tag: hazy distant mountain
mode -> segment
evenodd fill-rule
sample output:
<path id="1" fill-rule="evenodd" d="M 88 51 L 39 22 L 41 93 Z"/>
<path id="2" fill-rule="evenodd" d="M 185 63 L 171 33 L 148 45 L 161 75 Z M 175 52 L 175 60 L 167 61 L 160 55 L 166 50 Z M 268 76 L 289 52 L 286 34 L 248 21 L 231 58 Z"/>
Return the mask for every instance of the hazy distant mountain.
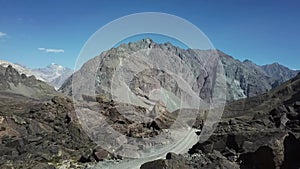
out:
<path id="1" fill-rule="evenodd" d="M 96 85 L 96 93 L 105 93 L 109 92 L 113 77 L 116 69 L 120 64 L 124 64 L 124 59 L 136 52 L 143 50 L 148 50 L 145 54 L 140 54 L 147 58 L 151 51 L 155 55 L 163 57 L 167 57 L 171 60 L 175 60 L 179 58 L 180 62 L 186 63 L 197 79 L 197 87 L 202 88 L 198 95 L 202 98 L 207 98 L 212 95 L 211 90 L 212 85 L 214 85 L 214 78 L 215 72 L 213 65 L 216 58 L 212 56 L 214 52 L 218 52 L 219 55 L 224 68 L 227 86 L 227 100 L 235 100 L 243 98 L 255 96 L 266 92 L 281 83 L 293 77 L 298 72 L 288 69 L 277 68 L 281 73 L 277 76 L 273 75 L 273 72 L 267 68 L 259 66 L 249 61 L 242 62 L 218 50 L 217 51 L 192 49 L 185 50 L 174 46 L 170 43 L 158 44 L 149 39 L 144 39 L 134 43 L 124 44 L 116 48 L 113 48 L 86 62 L 79 71 L 76 72 L 73 76 L 80 77 L 83 84 L 88 83 L 90 84 L 82 85 L 80 90 L 88 90 L 91 85 Z M 70 77 L 62 86 L 61 90 L 66 93 L 71 94 L 72 92 L 72 77 Z M 165 66 L 174 71 L 181 71 L 182 67 L 175 67 L 179 64 L 170 64 L 171 62 L 165 64 Z M 148 80 L 153 81 L 153 79 L 135 79 L 135 82 L 127 88 L 142 88 L 142 86 L 138 86 L 140 80 Z M 158 83 L 163 84 L 170 79 L 165 77 L 162 79 L 156 79 Z M 175 85 L 173 86 L 164 86 L 172 90 L 177 91 L 179 87 Z M 153 72 L 147 72 L 146 76 L 158 74 Z M 91 79 L 85 79 L 86 75 L 91 75 Z M 156 59 L 164 61 L 160 57 Z M 134 63 L 137 59 L 131 61 Z M 96 83 L 89 83 L 93 81 Z M 128 70 L 129 73 L 132 70 Z"/>
<path id="2" fill-rule="evenodd" d="M 71 69 L 63 67 L 63 66 L 53 63 L 44 68 L 33 69 L 29 68 L 26 67 L 19 64 L 16 64 L 1 60 L 0 61 L 0 66 L 5 67 L 5 68 L 9 66 L 10 65 L 15 69 L 21 74 L 24 74 L 29 77 L 33 75 L 34 76 L 39 80 L 44 81 L 58 89 L 62 84 L 73 72 Z"/>
<path id="3" fill-rule="evenodd" d="M 60 65 L 53 63 L 52 64 L 47 66 L 46 68 L 40 68 L 31 70 L 37 75 L 46 81 L 50 84 L 52 85 L 57 89 L 61 86 L 68 77 L 72 75 L 73 71 L 72 69 L 66 68 Z"/>

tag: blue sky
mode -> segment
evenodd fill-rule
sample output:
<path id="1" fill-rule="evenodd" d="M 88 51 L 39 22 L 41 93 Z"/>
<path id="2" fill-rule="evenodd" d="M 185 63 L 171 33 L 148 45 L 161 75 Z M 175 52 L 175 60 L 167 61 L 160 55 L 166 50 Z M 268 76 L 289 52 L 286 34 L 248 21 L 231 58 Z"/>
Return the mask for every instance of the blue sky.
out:
<path id="1" fill-rule="evenodd" d="M 82 47 L 93 33 L 106 24 L 114 20 L 123 16 L 139 12 L 161 12 L 176 15 L 189 21 L 202 30 L 212 42 L 215 47 L 240 60 L 249 59 L 259 64 L 265 64 L 274 62 L 278 62 L 293 69 L 300 69 L 300 62 L 299 58 L 300 54 L 299 46 L 300 42 L 300 1 L 284 0 L 273 1 L 265 0 L 208 0 L 153 0 L 149 1 L 141 0 L 120 1 L 112 0 L 108 1 L 78 0 L 47 0 L 43 1 L 35 0 L 0 0 L 0 59 L 23 64 L 29 67 L 42 67 L 54 62 L 69 67 L 74 67 L 77 57 Z"/>

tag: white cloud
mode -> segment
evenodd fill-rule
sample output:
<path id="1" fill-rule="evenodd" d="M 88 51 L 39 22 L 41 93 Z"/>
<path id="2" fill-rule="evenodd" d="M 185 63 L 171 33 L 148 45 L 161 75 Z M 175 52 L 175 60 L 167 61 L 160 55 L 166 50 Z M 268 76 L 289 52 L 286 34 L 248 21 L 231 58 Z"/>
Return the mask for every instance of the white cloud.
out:
<path id="1" fill-rule="evenodd" d="M 7 34 L 3 32 L 0 32 L 0 38 L 2 38 L 6 36 L 7 36 Z"/>
<path id="2" fill-rule="evenodd" d="M 47 53 L 64 53 L 64 50 L 62 49 L 56 49 L 42 48 L 38 48 L 38 50 L 43 51 Z"/>
<path id="3" fill-rule="evenodd" d="M 49 53 L 64 53 L 64 50 L 62 49 L 46 49 L 46 52 Z"/>

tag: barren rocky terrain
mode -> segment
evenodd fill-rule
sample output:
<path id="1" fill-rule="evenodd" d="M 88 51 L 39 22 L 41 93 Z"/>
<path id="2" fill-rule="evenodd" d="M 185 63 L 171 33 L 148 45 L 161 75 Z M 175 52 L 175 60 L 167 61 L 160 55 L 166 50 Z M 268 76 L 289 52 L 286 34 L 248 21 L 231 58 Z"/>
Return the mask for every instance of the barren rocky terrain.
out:
<path id="1" fill-rule="evenodd" d="M 121 166 L 122 162 L 129 168 L 154 169 L 205 169 L 209 168 L 246 169 L 296 169 L 300 167 L 299 159 L 297 155 L 300 150 L 300 75 L 296 71 L 290 70 L 278 64 L 263 66 L 259 66 L 249 61 L 240 62 L 218 50 L 209 50 L 205 51 L 193 49 L 183 50 L 168 43 L 164 44 L 157 44 L 150 40 L 142 40 L 135 43 L 125 44 L 105 52 L 89 61 L 66 81 L 58 92 L 51 86 L 33 76 L 28 77 L 20 73 L 11 66 L 0 67 L 0 168 L 32 168 L 36 169 L 45 168 L 96 168 L 109 161 L 113 163 L 108 168 L 114 168 L 114 164 Z M 187 132 L 186 140 L 173 149 L 180 153 L 176 154 L 170 150 L 158 158 L 136 162 L 132 159 L 125 157 L 145 148 L 145 146 L 131 146 L 132 140 L 139 139 L 150 140 L 148 145 L 156 144 L 167 145 L 173 136 L 169 129 L 172 126 L 189 129 L 193 126 L 192 133 Z M 219 98 L 211 90 L 211 86 L 220 92 L 218 86 L 228 88 L 222 92 L 226 98 L 222 117 L 218 123 L 212 124 L 216 129 L 210 138 L 204 141 L 194 141 L 202 131 L 210 112 L 208 110 L 211 98 Z M 121 140 L 108 135 L 104 138 L 111 141 L 116 148 L 108 148 L 103 145 L 97 145 L 97 137 L 105 132 L 98 129 L 104 126 L 109 126 L 123 136 Z M 156 63 L 148 61 L 146 57 L 154 57 L 157 61 L 166 63 L 166 69 L 151 66 L 146 70 L 140 69 Z M 76 87 L 72 81 L 74 77 L 82 84 Z M 161 142 L 156 142 L 150 139 L 157 136 L 161 136 Z M 180 74 L 185 78 L 178 78 L 170 72 Z M 224 71 L 215 71 L 221 64 Z M 195 98 L 199 98 L 199 102 L 189 102 Z M 136 57 L 146 53 L 142 60 Z M 86 120 L 91 123 L 87 126 L 82 123 Z M 96 93 L 89 93 L 91 88 L 96 90 Z M 183 98 L 187 101 L 180 102 L 177 98 Z M 191 114 L 198 115 L 192 121 Z M 136 58 L 136 60 L 128 60 L 129 56 Z M 135 67 L 134 63 L 138 63 L 142 67 Z M 158 57 L 168 57 L 169 61 Z M 220 80 L 215 77 L 223 74 Z M 183 143 L 192 144 L 189 148 Z M 112 85 L 115 90 L 111 92 Z M 120 155 L 124 151 L 124 156 Z"/>

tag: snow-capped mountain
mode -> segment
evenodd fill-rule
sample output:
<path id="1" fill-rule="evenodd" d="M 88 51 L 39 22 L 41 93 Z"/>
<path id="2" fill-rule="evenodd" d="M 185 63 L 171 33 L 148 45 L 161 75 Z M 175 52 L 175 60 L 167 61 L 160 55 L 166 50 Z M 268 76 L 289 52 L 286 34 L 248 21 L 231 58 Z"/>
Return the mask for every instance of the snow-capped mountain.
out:
<path id="1" fill-rule="evenodd" d="M 66 68 L 60 65 L 53 63 L 44 68 L 40 68 L 34 69 L 28 68 L 19 64 L 12 63 L 7 61 L 0 60 L 0 65 L 3 67 L 7 67 L 10 65 L 15 69 L 21 74 L 25 74 L 27 76 L 32 76 L 32 75 L 36 77 L 36 79 L 47 82 L 49 84 L 55 87 L 55 89 L 58 89 L 63 83 L 73 72 L 73 70 L 68 68 Z"/>
<path id="2" fill-rule="evenodd" d="M 0 61 L 0 66 L 7 68 L 10 65 L 15 69 L 21 74 L 25 74 L 26 76 L 30 76 L 34 75 L 36 78 L 37 79 L 42 81 L 46 81 L 45 79 L 39 76 L 39 74 L 37 74 L 30 69 L 24 66 L 17 64 L 12 63 L 7 61 L 1 60 Z"/>

